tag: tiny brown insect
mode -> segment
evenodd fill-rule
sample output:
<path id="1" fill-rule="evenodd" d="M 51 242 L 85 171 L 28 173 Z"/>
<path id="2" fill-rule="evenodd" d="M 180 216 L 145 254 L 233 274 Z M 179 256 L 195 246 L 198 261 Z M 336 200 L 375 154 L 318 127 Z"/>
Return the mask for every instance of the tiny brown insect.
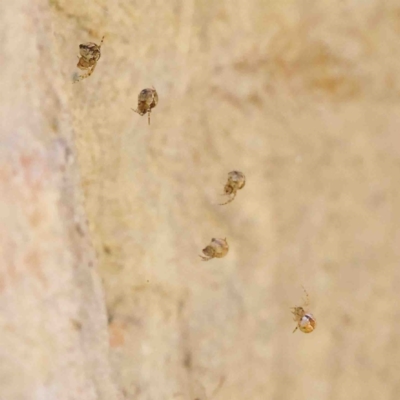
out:
<path id="1" fill-rule="evenodd" d="M 205 256 L 200 255 L 203 261 L 208 261 L 212 259 L 213 258 L 221 258 L 225 256 L 228 252 L 229 250 L 229 246 L 225 237 L 224 239 L 219 238 L 221 239 L 212 238 L 211 243 L 202 250 Z"/>
<path id="2" fill-rule="evenodd" d="M 302 307 L 292 307 L 292 314 L 294 315 L 294 319 L 297 323 L 297 325 L 293 332 L 293 333 L 298 329 L 305 333 L 309 333 L 313 332 L 316 327 L 316 320 L 312 314 L 307 311 Z M 307 307 L 309 304 L 309 297 L 307 292 L 303 286 L 303 289 L 306 295 L 306 298 L 304 303 L 304 307 Z"/>
<path id="3" fill-rule="evenodd" d="M 228 200 L 224 203 L 220 203 L 220 205 L 224 205 L 229 203 L 233 201 L 235 198 L 238 190 L 242 189 L 245 185 L 246 181 L 245 176 L 242 172 L 238 171 L 232 171 L 228 173 L 228 179 L 226 185 L 225 183 L 224 191 L 224 195 L 230 196 Z"/>
<path id="4" fill-rule="evenodd" d="M 104 35 L 101 41 L 100 45 L 90 42 L 79 45 L 79 49 L 80 55 L 77 67 L 83 70 L 87 70 L 87 72 L 77 78 L 75 82 L 78 82 L 82 80 L 91 76 L 94 71 L 97 64 L 101 56 L 101 46 L 104 40 Z"/>
<path id="5" fill-rule="evenodd" d="M 148 116 L 148 123 L 150 126 L 150 115 L 152 108 L 154 108 L 158 103 L 158 95 L 156 90 L 153 86 L 152 88 L 148 88 L 144 89 L 139 93 L 138 98 L 138 105 L 137 109 L 132 109 L 133 111 L 137 113 L 141 116 L 145 115 L 147 112 Z"/>

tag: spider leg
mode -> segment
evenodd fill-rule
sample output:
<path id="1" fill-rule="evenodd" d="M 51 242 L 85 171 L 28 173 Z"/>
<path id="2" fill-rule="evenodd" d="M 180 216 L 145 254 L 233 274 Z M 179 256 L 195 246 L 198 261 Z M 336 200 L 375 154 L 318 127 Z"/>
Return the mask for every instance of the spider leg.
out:
<path id="1" fill-rule="evenodd" d="M 148 112 L 148 125 L 150 125 L 150 119 L 151 109 L 149 109 Z"/>
<path id="2" fill-rule="evenodd" d="M 309 304 L 309 297 L 308 293 L 302 284 L 302 287 L 304 291 L 306 296 L 305 299 L 304 307 L 307 307 Z"/>
<path id="3" fill-rule="evenodd" d="M 95 63 L 91 69 L 89 71 L 87 77 L 90 77 L 91 75 L 94 71 L 96 67 L 97 63 Z"/>
<path id="4" fill-rule="evenodd" d="M 89 76 L 88 73 L 85 73 L 85 74 L 78 76 L 78 78 L 72 83 L 76 83 L 81 81 Z"/>
<path id="5" fill-rule="evenodd" d="M 292 307 L 291 310 L 293 311 L 291 311 L 293 315 L 293 320 L 297 322 L 299 319 L 297 309 L 297 307 Z"/>
<path id="6" fill-rule="evenodd" d="M 298 328 L 298 326 L 296 326 L 296 327 L 292 333 L 295 333 Z"/>
<path id="7" fill-rule="evenodd" d="M 141 112 L 137 109 L 134 109 L 132 108 L 130 109 L 141 116 L 145 115 L 143 114 L 145 113 Z"/>
<path id="8" fill-rule="evenodd" d="M 234 200 L 236 196 L 236 192 L 234 192 L 231 196 L 226 202 L 218 204 L 220 205 L 224 205 L 228 204 Z"/>
<path id="9" fill-rule="evenodd" d="M 199 256 L 202 260 L 203 261 L 208 261 L 213 257 L 207 257 L 200 255 Z"/>
<path id="10" fill-rule="evenodd" d="M 93 72 L 96 66 L 96 64 L 94 64 L 89 70 L 88 72 L 84 74 L 79 76 L 74 82 L 75 83 L 76 83 L 91 76 L 91 75 Z"/>
<path id="11" fill-rule="evenodd" d="M 99 51 L 104 40 L 105 37 L 104 34 L 99 45 Z"/>

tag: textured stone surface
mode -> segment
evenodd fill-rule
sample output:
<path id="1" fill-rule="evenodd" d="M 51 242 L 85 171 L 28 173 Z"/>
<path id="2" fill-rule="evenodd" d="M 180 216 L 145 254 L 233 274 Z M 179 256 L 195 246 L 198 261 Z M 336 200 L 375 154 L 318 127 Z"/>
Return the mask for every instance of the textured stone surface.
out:
<path id="1" fill-rule="evenodd" d="M 108 355 L 109 343 L 104 295 L 87 226 L 80 187 L 69 107 L 64 83 L 59 73 L 61 60 L 54 53 L 51 12 L 46 2 L 18 0 L 7 3 L 7 10 L 0 10 L 0 20 L 2 72 L 0 76 L 1 97 L 0 102 L 0 296 L 0 400 L 87 399 L 121 399 L 112 378 Z"/>
<path id="2" fill-rule="evenodd" d="M 0 399 L 22 399 L 36 387 L 36 398 L 114 399 L 117 395 L 108 371 L 106 322 L 96 270 L 101 273 L 109 319 L 110 366 L 115 383 L 128 399 L 210 398 L 214 399 L 332 400 L 398 398 L 399 332 L 400 250 L 400 138 L 400 77 L 400 9 L 395 1 L 284 1 L 246 0 L 213 2 L 204 0 L 102 1 L 53 0 L 46 2 L 16 0 L 8 13 L 1 14 L 4 64 L 1 79 L 1 212 L 0 247 L 6 256 L 1 265 L 1 321 L 3 328 L 0 370 Z M 101 58 L 93 76 L 73 86 L 79 42 L 98 41 L 105 35 Z M 289 307 L 301 304 L 302 284 L 307 288 L 318 325 L 314 334 L 292 333 L 294 326 Z M 244 172 L 248 182 L 230 205 L 218 207 L 227 173 L 235 168 Z M 155 85 L 160 99 L 150 122 L 131 111 L 141 89 Z M 204 263 L 197 256 L 212 237 L 227 237 L 231 249 L 225 258 Z M 85 266 L 94 260 L 83 215 L 86 214 L 99 265 Z M 63 168 L 63 145 L 71 147 L 71 155 Z"/>

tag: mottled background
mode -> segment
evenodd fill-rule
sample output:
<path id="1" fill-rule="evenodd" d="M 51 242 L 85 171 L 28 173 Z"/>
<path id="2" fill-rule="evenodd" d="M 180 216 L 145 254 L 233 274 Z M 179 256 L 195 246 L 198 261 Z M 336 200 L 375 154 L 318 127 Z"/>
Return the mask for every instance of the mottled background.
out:
<path id="1" fill-rule="evenodd" d="M 400 3 L 395 0 L 272 0 L 140 0 L 6 0 L 0 10 L 0 28 L 2 65 L 0 111 L 0 252 L 0 400 L 46 399 L 157 400 L 187 399 L 274 400 L 398 400 L 400 391 L 400 183 Z M 92 77 L 73 85 L 80 42 L 99 42 L 105 34 L 101 58 Z M 295 332 L 290 307 L 301 304 L 305 285 L 319 327 L 310 335 Z M 228 171 L 243 170 L 248 181 L 232 204 L 218 207 Z M 160 99 L 150 122 L 132 112 L 141 89 L 155 85 Z M 202 263 L 197 255 L 212 237 L 227 237 L 231 250 L 225 258 Z"/>

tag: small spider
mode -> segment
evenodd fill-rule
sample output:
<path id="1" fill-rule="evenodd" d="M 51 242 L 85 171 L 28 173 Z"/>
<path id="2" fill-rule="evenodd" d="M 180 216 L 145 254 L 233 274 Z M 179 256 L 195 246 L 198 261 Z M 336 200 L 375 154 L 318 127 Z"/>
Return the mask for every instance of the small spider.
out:
<path id="1" fill-rule="evenodd" d="M 78 82 L 84 79 L 89 77 L 94 71 L 98 61 L 100 59 L 101 55 L 100 49 L 102 44 L 104 40 L 104 35 L 101 41 L 100 45 L 90 42 L 79 45 L 79 49 L 80 55 L 77 67 L 83 70 L 87 70 L 87 72 L 77 78 L 75 82 Z"/>
<path id="2" fill-rule="evenodd" d="M 212 238 L 210 245 L 206 246 L 202 251 L 203 252 L 205 256 L 200 255 L 203 261 L 207 261 L 213 258 L 221 258 L 225 256 L 228 252 L 229 248 L 226 238 L 224 239 L 220 239 Z"/>
<path id="3" fill-rule="evenodd" d="M 150 126 L 150 117 L 151 109 L 155 107 L 158 103 L 158 95 L 156 90 L 153 86 L 152 88 L 148 88 L 144 89 L 139 93 L 138 100 L 138 106 L 136 110 L 132 109 L 135 112 L 142 116 L 147 113 L 148 115 L 148 123 Z"/>
<path id="4" fill-rule="evenodd" d="M 228 173 L 228 180 L 224 188 L 224 194 L 230 196 L 230 198 L 224 203 L 220 203 L 220 205 L 224 205 L 229 203 L 233 201 L 235 199 L 237 191 L 241 189 L 245 186 L 246 180 L 245 181 L 245 176 L 242 172 L 238 171 L 232 171 Z"/>
<path id="5" fill-rule="evenodd" d="M 316 321 L 313 315 L 305 310 L 303 307 L 292 307 L 292 314 L 294 315 L 294 319 L 297 323 L 297 325 L 293 332 L 294 333 L 298 329 L 305 333 L 311 333 L 316 327 Z M 306 298 L 304 303 L 304 307 L 307 307 L 309 304 L 309 296 L 307 292 L 303 286 L 303 289 L 306 295 Z"/>

